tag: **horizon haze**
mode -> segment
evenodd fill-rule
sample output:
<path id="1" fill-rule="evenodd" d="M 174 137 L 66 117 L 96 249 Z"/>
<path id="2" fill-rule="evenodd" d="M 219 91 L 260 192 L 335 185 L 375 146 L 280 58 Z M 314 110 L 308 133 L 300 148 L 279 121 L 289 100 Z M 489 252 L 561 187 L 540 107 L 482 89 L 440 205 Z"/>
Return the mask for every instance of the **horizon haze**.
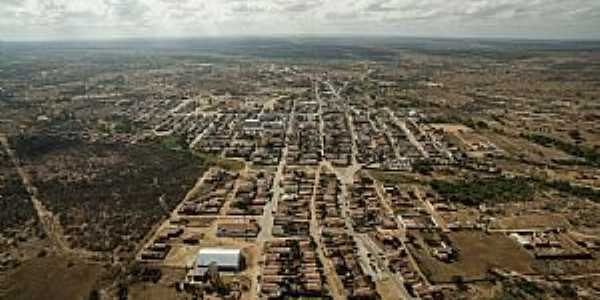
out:
<path id="1" fill-rule="evenodd" d="M 312 36 L 335 35 L 394 36 L 452 38 L 474 37 L 479 38 L 572 39 L 599 39 L 600 11 L 600 2 L 591 0 L 560 1 L 472 0 L 448 1 L 383 0 L 335 1 L 311 0 L 307 1 L 291 0 L 254 0 L 204 1 L 182 0 L 173 1 L 159 0 L 91 0 L 77 1 L 51 0 L 0 0 L 0 40 L 15 41 L 62 40 L 95 40 L 133 38 L 180 38 L 248 36 L 285 36 L 308 35 Z"/>

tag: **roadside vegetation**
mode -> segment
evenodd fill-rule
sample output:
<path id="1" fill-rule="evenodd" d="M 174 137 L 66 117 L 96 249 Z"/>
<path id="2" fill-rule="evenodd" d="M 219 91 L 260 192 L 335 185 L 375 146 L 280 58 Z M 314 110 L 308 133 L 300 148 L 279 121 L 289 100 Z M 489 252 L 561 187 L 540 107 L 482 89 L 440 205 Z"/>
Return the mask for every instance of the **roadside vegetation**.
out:
<path id="1" fill-rule="evenodd" d="M 523 137 L 534 143 L 538 144 L 545 147 L 553 147 L 573 156 L 578 157 L 584 159 L 585 164 L 594 167 L 600 167 L 600 151 L 592 148 L 581 145 L 566 142 L 546 135 L 536 134 L 526 134 L 528 135 L 523 135 Z M 582 162 L 575 161 L 571 163 L 582 164 Z"/>
<path id="2" fill-rule="evenodd" d="M 493 177 L 489 178 L 481 178 L 455 181 L 433 180 L 430 184 L 435 191 L 448 200 L 470 206 L 476 206 L 483 203 L 497 203 L 529 201 L 533 199 L 537 191 L 546 190 L 552 190 L 578 198 L 583 198 L 600 203 L 600 190 L 585 186 L 575 184 L 565 181 L 550 181 L 539 178 L 519 177 L 514 178 L 498 177 Z"/>
<path id="3" fill-rule="evenodd" d="M 579 198 L 586 198 L 590 200 L 595 202 L 600 203 L 600 190 L 594 189 L 590 187 L 576 185 L 572 183 L 565 181 L 545 181 L 540 183 L 545 187 L 553 189 L 559 192 L 567 194 Z"/>
<path id="4" fill-rule="evenodd" d="M 532 200 L 535 194 L 535 187 L 533 182 L 519 178 L 515 178 L 493 177 L 494 178 L 480 178 L 468 180 L 462 180 L 453 182 L 449 181 L 435 180 L 431 181 L 431 187 L 446 199 L 466 205 L 471 206 L 476 206 L 485 203 L 499 203 L 519 201 L 528 201 Z"/>

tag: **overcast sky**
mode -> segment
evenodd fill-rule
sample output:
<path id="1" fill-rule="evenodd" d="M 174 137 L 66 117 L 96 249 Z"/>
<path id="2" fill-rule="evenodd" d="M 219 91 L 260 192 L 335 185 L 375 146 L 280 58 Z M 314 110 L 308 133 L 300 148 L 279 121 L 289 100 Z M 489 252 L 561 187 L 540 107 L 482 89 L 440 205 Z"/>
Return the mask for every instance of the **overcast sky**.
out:
<path id="1" fill-rule="evenodd" d="M 200 37 L 205 36 L 331 34 L 384 35 L 447 37 L 498 37 L 600 39 L 600 0 L 0 0 L 0 39 L 11 40 L 96 39 L 138 37 Z"/>

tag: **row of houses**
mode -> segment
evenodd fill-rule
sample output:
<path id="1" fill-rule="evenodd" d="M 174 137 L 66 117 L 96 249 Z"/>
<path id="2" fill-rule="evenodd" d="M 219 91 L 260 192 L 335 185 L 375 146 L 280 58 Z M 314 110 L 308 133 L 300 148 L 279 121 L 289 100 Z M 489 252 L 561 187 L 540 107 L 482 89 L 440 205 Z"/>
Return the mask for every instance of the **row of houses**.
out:
<path id="1" fill-rule="evenodd" d="M 349 119 L 346 113 L 348 109 L 347 105 L 341 101 L 328 97 L 324 100 L 322 95 L 321 101 L 321 105 L 323 128 L 323 149 L 325 158 L 334 165 L 339 166 L 344 166 L 349 165 L 352 161 L 352 149 L 353 145 L 352 136 L 349 123 Z"/>
<path id="2" fill-rule="evenodd" d="M 178 238 L 182 236 L 184 232 L 184 228 L 177 226 L 168 226 L 157 234 L 154 240 L 149 243 L 142 251 L 140 257 L 143 260 L 164 260 L 167 256 L 171 249 L 171 245 L 169 243 L 173 240 Z"/>
<path id="3" fill-rule="evenodd" d="M 418 200 L 417 196 L 414 189 L 410 189 L 397 185 L 384 185 L 384 195 L 388 200 L 396 218 L 401 226 L 405 229 L 432 229 L 437 227 L 431 215 L 427 210 L 422 202 Z"/>
<path id="4" fill-rule="evenodd" d="M 377 128 L 371 115 L 367 110 L 352 108 L 352 124 L 356 137 L 355 143 L 357 148 L 357 154 L 356 158 L 358 162 L 372 168 L 379 168 L 391 161 L 396 159 L 394 151 L 385 134 Z"/>
<path id="5" fill-rule="evenodd" d="M 345 296 L 349 299 L 378 299 L 379 296 L 376 291 L 375 285 L 372 279 L 359 263 L 360 259 L 357 244 L 349 234 L 343 214 L 342 186 L 340 182 L 334 174 L 327 172 L 322 172 L 319 177 L 319 181 L 315 198 L 316 219 L 319 225 L 320 239 L 323 249 L 325 255 L 332 263 L 336 272 L 336 275 L 344 286 Z"/>
<path id="6" fill-rule="evenodd" d="M 335 269 L 337 276 L 340 280 L 343 286 L 348 299 L 380 299 L 380 295 L 378 294 L 374 280 L 363 267 L 361 264 L 361 259 L 358 253 L 358 247 L 353 237 L 346 231 L 341 231 L 336 228 L 323 228 L 321 235 L 321 242 L 323 246 L 324 255 L 331 261 Z"/>
<path id="7" fill-rule="evenodd" d="M 208 171 L 209 172 L 206 176 L 201 187 L 201 192 L 196 194 L 191 198 L 186 200 L 179 209 L 178 213 L 181 215 L 193 216 L 202 215 L 215 215 L 219 214 L 227 198 L 233 190 L 235 181 L 239 174 L 215 168 Z"/>
<path id="8" fill-rule="evenodd" d="M 219 223 L 217 226 L 217 237 L 240 238 L 253 238 L 257 237 L 261 229 L 258 223 L 255 219 L 241 219 L 236 222 L 232 221 L 225 223 Z"/>
<path id="9" fill-rule="evenodd" d="M 274 165 L 278 164 L 282 154 L 289 116 L 285 114 L 274 113 L 266 110 L 259 113 L 246 115 L 235 136 L 235 140 L 231 144 L 225 151 L 226 157 L 242 158 L 257 165 Z"/>
<path id="10" fill-rule="evenodd" d="M 323 267 L 316 250 L 314 241 L 308 237 L 301 239 L 277 239 L 266 243 L 265 250 L 265 257 L 260 280 L 260 299 L 289 299 L 293 298 L 314 299 L 331 299 L 323 271 Z"/>
<path id="11" fill-rule="evenodd" d="M 271 190 L 273 179 L 273 175 L 265 171 L 258 171 L 260 172 L 253 173 L 241 178 L 227 214 L 232 215 L 252 215 L 257 216 L 263 214 L 264 207 L 271 197 Z"/>
<path id="12" fill-rule="evenodd" d="M 244 117 L 242 114 L 222 113 L 224 114 L 218 114 L 211 124 L 204 130 L 198 143 L 193 145 L 195 150 L 205 153 L 217 154 L 218 155 L 222 154 L 230 145 L 235 132 L 237 131 Z"/>
<path id="13" fill-rule="evenodd" d="M 287 160 L 287 165 L 316 165 L 321 161 L 322 157 L 321 131 L 320 128 L 320 117 L 318 113 L 302 114 L 295 112 L 291 125 L 291 131 L 287 138 L 286 143 L 288 147 Z"/>
<path id="14" fill-rule="evenodd" d="M 315 176 L 314 171 L 310 171 L 292 168 L 287 167 L 284 171 L 284 175 L 282 183 L 283 193 L 278 205 L 274 220 L 273 235 L 281 237 L 300 236 L 309 236 L 310 232 L 311 208 L 311 200 L 314 192 Z"/>
<path id="15" fill-rule="evenodd" d="M 376 189 L 374 180 L 362 174 L 358 174 L 354 179 L 353 185 L 349 187 L 350 191 L 349 206 L 351 220 L 355 231 L 361 233 L 374 230 L 379 227 L 386 229 L 397 229 L 397 224 L 393 216 L 389 215 L 385 210 Z"/>
<path id="16" fill-rule="evenodd" d="M 370 234 L 370 235 L 375 242 L 385 254 L 386 260 L 388 264 L 387 269 L 401 277 L 408 292 L 415 298 L 428 299 L 428 296 L 434 291 L 431 285 L 427 284 L 423 278 L 415 268 L 414 264 L 411 261 L 407 250 L 402 243 L 398 236 L 391 234 L 385 234 L 378 232 Z"/>

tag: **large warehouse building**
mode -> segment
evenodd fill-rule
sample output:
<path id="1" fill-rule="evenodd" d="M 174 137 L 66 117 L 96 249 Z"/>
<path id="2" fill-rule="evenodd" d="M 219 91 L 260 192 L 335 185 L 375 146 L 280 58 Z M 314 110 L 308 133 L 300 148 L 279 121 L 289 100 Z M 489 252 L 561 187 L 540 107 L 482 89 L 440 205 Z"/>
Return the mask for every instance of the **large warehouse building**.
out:
<path id="1" fill-rule="evenodd" d="M 186 281 L 191 284 L 201 283 L 204 279 L 206 273 L 211 264 L 215 264 L 219 272 L 237 272 L 242 270 L 244 262 L 240 249 L 212 248 L 204 248 L 199 250 L 195 259 L 193 267 L 187 275 L 186 277 Z"/>
<path id="2" fill-rule="evenodd" d="M 209 248 L 205 248 L 198 251 L 196 259 L 195 268 L 202 273 L 204 273 L 212 263 L 215 263 L 219 271 L 229 271 L 234 272 L 242 270 L 242 258 L 240 249 Z"/>

